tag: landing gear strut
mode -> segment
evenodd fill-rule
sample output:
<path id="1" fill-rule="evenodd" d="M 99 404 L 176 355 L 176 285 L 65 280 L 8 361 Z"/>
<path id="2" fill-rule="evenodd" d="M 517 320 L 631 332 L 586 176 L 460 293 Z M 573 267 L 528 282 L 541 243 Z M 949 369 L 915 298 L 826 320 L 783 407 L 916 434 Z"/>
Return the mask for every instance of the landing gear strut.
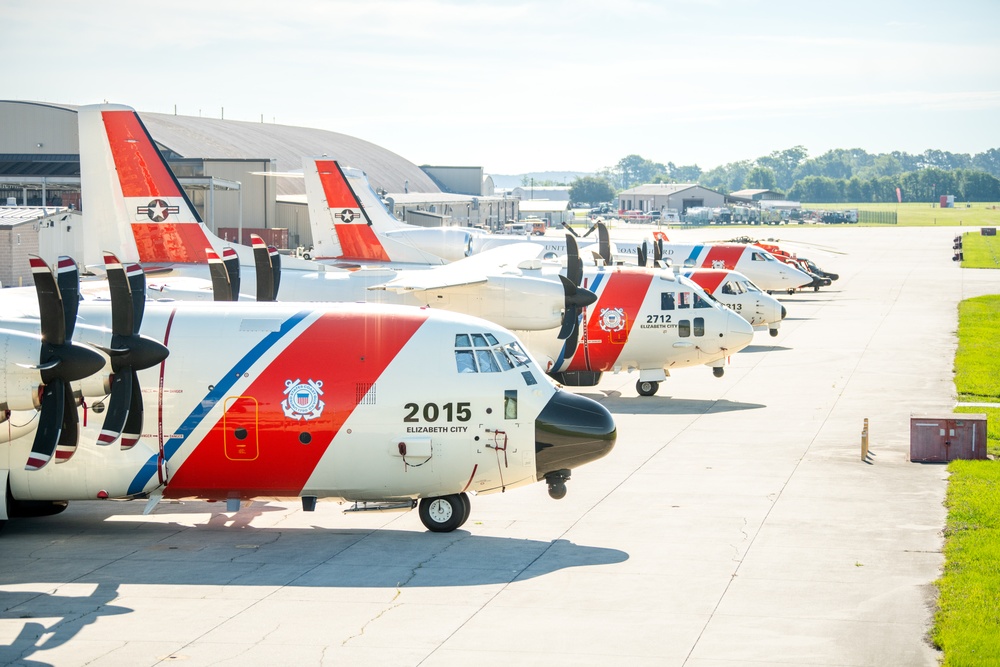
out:
<path id="1" fill-rule="evenodd" d="M 564 469 L 552 472 L 545 475 L 545 479 L 548 485 L 548 492 L 551 498 L 558 500 L 564 498 L 567 492 L 566 483 L 570 478 L 572 472 L 568 469 Z"/>
<path id="2" fill-rule="evenodd" d="M 644 381 L 640 380 L 636 382 L 637 392 L 642 396 L 652 396 L 656 394 L 658 390 L 659 382 L 653 381 Z"/>

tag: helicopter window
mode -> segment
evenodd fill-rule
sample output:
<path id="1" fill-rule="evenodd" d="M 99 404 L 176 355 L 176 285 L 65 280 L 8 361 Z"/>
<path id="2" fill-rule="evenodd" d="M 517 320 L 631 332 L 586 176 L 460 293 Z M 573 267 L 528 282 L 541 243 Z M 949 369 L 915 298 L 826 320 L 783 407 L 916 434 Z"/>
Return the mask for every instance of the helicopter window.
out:
<path id="1" fill-rule="evenodd" d="M 678 322 L 678 335 L 681 337 L 689 337 L 691 333 L 691 328 L 689 320 L 684 319 Z"/>
<path id="2" fill-rule="evenodd" d="M 470 337 L 466 334 L 456 334 L 455 339 L 455 348 L 464 347 L 471 347 Z"/>
<path id="3" fill-rule="evenodd" d="M 500 369 L 490 350 L 476 350 L 475 352 L 478 363 L 479 364 L 480 372 L 499 372 Z"/>
<path id="4" fill-rule="evenodd" d="M 482 334 L 473 334 L 472 336 L 474 347 L 487 347 L 489 346 L 486 340 L 486 337 Z"/>
<path id="5" fill-rule="evenodd" d="M 677 302 L 677 308 L 682 309 L 691 308 L 691 298 L 692 294 L 689 292 L 679 292 Z"/>
<path id="6" fill-rule="evenodd" d="M 707 300 L 702 297 L 696 293 L 693 294 L 694 300 L 694 308 L 711 308 L 712 304 Z"/>
<path id="7" fill-rule="evenodd" d="M 478 372 L 474 356 L 472 350 L 456 350 L 455 353 L 458 373 L 474 373 Z"/>
<path id="8" fill-rule="evenodd" d="M 674 310 L 675 306 L 675 298 L 674 293 L 670 292 L 662 292 L 661 295 L 661 310 Z"/>
<path id="9" fill-rule="evenodd" d="M 694 327 L 694 336 L 705 336 L 704 318 L 698 317 L 693 319 Z"/>

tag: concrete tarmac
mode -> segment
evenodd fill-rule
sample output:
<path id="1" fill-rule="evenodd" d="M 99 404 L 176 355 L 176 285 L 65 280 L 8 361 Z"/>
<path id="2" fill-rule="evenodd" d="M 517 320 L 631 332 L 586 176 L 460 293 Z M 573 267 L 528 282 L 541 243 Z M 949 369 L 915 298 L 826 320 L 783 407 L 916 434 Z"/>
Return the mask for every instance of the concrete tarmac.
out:
<path id="1" fill-rule="evenodd" d="M 702 367 L 676 371 L 650 399 L 637 396 L 634 374 L 606 375 L 597 387 L 572 390 L 598 399 L 615 414 L 621 437 L 609 457 L 575 471 L 564 500 L 550 500 L 543 485 L 472 499 L 472 518 L 450 535 L 425 533 L 416 513 L 344 515 L 330 502 L 304 514 L 297 504 L 260 501 L 232 515 L 219 503 L 162 504 L 152 516 L 142 516 L 144 503 L 76 503 L 60 516 L 9 522 L 0 536 L 0 664 L 73 666 L 80 665 L 482 665 L 831 666 L 937 665 L 941 655 L 927 641 L 935 604 L 934 580 L 941 574 L 946 468 L 908 462 L 909 416 L 950 411 L 956 402 L 952 375 L 957 303 L 965 297 L 1000 292 L 1000 272 L 963 270 L 951 261 L 951 240 L 960 228 L 860 228 L 771 227 L 753 231 L 775 237 L 842 277 L 829 288 L 780 297 L 789 312 L 777 338 L 758 332 L 752 347 L 734 356 L 722 379 Z M 733 230 L 687 230 L 670 236 L 702 240 L 733 235 Z M 863 419 L 869 418 L 871 457 L 861 461 Z"/>

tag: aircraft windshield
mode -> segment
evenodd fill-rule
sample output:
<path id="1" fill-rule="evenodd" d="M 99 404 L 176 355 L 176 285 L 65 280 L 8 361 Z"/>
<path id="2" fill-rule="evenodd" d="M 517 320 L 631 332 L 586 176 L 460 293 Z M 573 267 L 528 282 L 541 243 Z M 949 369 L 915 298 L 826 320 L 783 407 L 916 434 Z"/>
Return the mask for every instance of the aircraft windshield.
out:
<path id="1" fill-rule="evenodd" d="M 471 333 L 467 334 L 455 334 L 455 352 L 456 366 L 459 373 L 490 373 L 503 372 L 523 366 L 527 366 L 530 358 L 517 342 L 502 344 L 492 334 Z"/>

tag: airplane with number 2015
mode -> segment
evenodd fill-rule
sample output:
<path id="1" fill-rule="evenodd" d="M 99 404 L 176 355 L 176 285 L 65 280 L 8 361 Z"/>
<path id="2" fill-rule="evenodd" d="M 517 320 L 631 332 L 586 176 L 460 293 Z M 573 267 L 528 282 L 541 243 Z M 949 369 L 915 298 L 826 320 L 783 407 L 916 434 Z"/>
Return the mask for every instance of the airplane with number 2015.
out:
<path id="1" fill-rule="evenodd" d="M 479 318 L 424 308 L 367 304 L 146 302 L 143 271 L 105 252 L 111 303 L 78 300 L 78 271 L 72 259 L 60 258 L 56 276 L 41 258 L 31 258 L 37 293 L 22 289 L 4 290 L 0 343 L 7 352 L 0 373 L 0 416 L 22 424 L 37 414 L 36 427 L 0 428 L 0 520 L 57 513 L 70 501 L 149 498 L 148 512 L 159 498 L 223 500 L 231 512 L 251 498 L 301 498 L 303 509 L 311 512 L 319 498 L 355 502 L 350 511 L 419 508 L 420 519 L 430 531 L 449 532 L 464 524 L 470 513 L 469 493 L 495 493 L 545 479 L 552 497 L 562 498 L 572 469 L 608 454 L 616 440 L 616 427 L 610 413 L 597 402 L 555 387 L 509 331 Z"/>

